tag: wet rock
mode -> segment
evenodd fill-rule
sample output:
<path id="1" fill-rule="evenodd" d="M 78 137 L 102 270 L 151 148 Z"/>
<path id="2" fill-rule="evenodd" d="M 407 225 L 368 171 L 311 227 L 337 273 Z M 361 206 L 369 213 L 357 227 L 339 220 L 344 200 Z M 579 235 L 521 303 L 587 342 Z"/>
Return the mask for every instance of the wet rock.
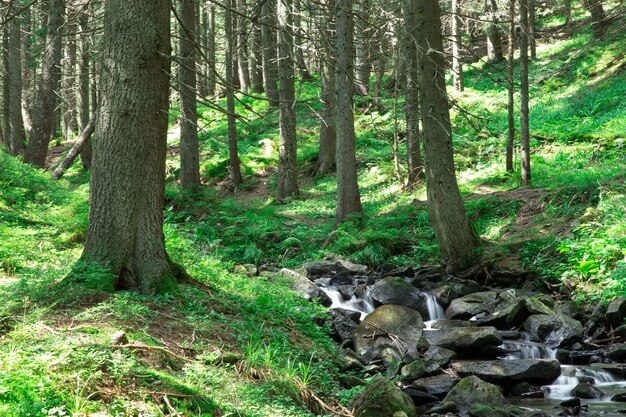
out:
<path id="1" fill-rule="evenodd" d="M 491 291 L 483 292 L 470 294 L 460 298 L 454 299 L 450 304 L 446 310 L 446 317 L 452 319 L 459 319 L 466 320 L 471 318 L 480 313 L 490 313 L 493 308 L 498 293 Z"/>
<path id="2" fill-rule="evenodd" d="M 582 341 L 583 329 L 581 323 L 576 320 L 561 314 L 546 315 L 544 314 L 537 314 L 529 317 L 524 323 L 525 330 L 537 341 L 542 341 L 549 347 L 553 348 L 570 346 L 575 343 Z"/>
<path id="3" fill-rule="evenodd" d="M 441 372 L 441 368 L 438 363 L 432 360 L 417 359 L 404 366 L 401 371 L 402 381 L 413 381 L 417 379 L 435 375 Z"/>
<path id="4" fill-rule="evenodd" d="M 571 395 L 583 399 L 591 399 L 600 398 L 604 396 L 603 392 L 588 382 L 581 382 L 571 391 Z"/>
<path id="5" fill-rule="evenodd" d="M 310 277 L 315 277 L 327 274 L 334 271 L 336 267 L 335 265 L 336 261 L 325 260 L 320 261 L 316 261 L 307 263 L 303 265 L 305 269 Z"/>
<path id="6" fill-rule="evenodd" d="M 580 407 L 581 403 L 580 398 L 571 398 L 560 403 L 560 406 L 568 408 L 579 407 Z"/>
<path id="7" fill-rule="evenodd" d="M 338 357 L 335 358 L 335 362 L 338 366 L 341 372 L 362 371 L 364 367 L 357 355 L 353 350 L 349 349 L 343 349 Z"/>
<path id="8" fill-rule="evenodd" d="M 404 306 L 419 311 L 422 315 L 427 316 L 428 309 L 420 291 L 415 288 L 404 279 L 396 277 L 387 277 L 377 282 L 371 287 L 369 295 L 375 301 L 383 305 L 392 304 Z"/>
<path id="9" fill-rule="evenodd" d="M 515 340 L 520 339 L 521 335 L 520 331 L 515 330 L 511 330 L 503 331 L 501 329 L 500 333 L 503 339 L 511 340 Z"/>
<path id="10" fill-rule="evenodd" d="M 342 315 L 348 318 L 356 323 L 358 323 L 360 320 L 361 313 L 357 311 L 340 308 L 335 308 L 331 309 L 331 314 L 333 318 L 337 316 L 338 315 Z"/>
<path id="11" fill-rule="evenodd" d="M 446 367 L 456 355 L 454 351 L 437 346 L 430 346 L 424 353 L 424 357 L 431 360 L 435 362 L 442 367 Z"/>
<path id="12" fill-rule="evenodd" d="M 415 405 L 422 405 L 434 403 L 440 401 L 437 397 L 416 389 L 410 388 L 406 388 L 402 391 L 410 397 Z"/>
<path id="13" fill-rule="evenodd" d="M 410 397 L 399 389 L 399 388 L 386 378 L 378 376 L 373 379 L 360 394 L 356 396 L 353 404 L 355 417 L 392 417 L 398 412 L 404 412 L 409 417 L 417 417 L 416 410 Z"/>
<path id="14" fill-rule="evenodd" d="M 445 374 L 439 375 L 419 379 L 413 382 L 411 386 L 418 390 L 422 391 L 439 398 L 442 398 L 459 382 L 460 378 L 455 377 Z"/>
<path id="15" fill-rule="evenodd" d="M 406 278 L 415 276 L 415 272 L 413 268 L 411 267 L 403 267 L 399 268 L 395 268 L 388 271 L 382 273 L 382 278 L 389 277 L 401 277 Z"/>
<path id="16" fill-rule="evenodd" d="M 431 329 L 438 330 L 450 328 L 461 327 L 468 327 L 472 326 L 472 322 L 461 320 L 457 320 L 439 319 L 431 322 Z"/>
<path id="17" fill-rule="evenodd" d="M 611 397 L 611 401 L 618 402 L 626 402 L 626 393 L 618 393 L 620 394 L 616 394 Z"/>
<path id="18" fill-rule="evenodd" d="M 532 297 L 530 298 L 525 298 L 517 302 L 508 316 L 506 320 L 506 325 L 510 327 L 518 326 L 526 321 L 530 316 L 539 314 L 542 315 L 554 315 L 553 311 L 536 297 Z"/>
<path id="19" fill-rule="evenodd" d="M 422 335 L 423 323 L 421 316 L 417 311 L 403 306 L 393 305 L 384 305 L 369 314 L 357 328 L 352 336 L 357 354 L 362 356 L 366 355 L 371 359 L 379 358 L 383 348 L 390 347 L 394 349 L 403 357 L 406 355 L 413 358 L 418 358 L 418 342 Z"/>
<path id="20" fill-rule="evenodd" d="M 337 271 L 346 271 L 352 274 L 359 274 L 363 275 L 367 273 L 368 267 L 365 265 L 356 264 L 346 260 L 341 259 L 336 262 Z"/>
<path id="21" fill-rule="evenodd" d="M 453 328 L 427 331 L 423 334 L 431 346 L 434 345 L 453 350 L 458 353 L 459 350 L 469 350 L 478 349 L 487 346 L 497 346 L 502 343 L 502 339 L 498 331 L 492 327 L 462 327 L 460 328 Z"/>
<path id="22" fill-rule="evenodd" d="M 618 343 L 620 344 L 615 344 L 611 346 L 605 354 L 606 357 L 612 361 L 619 362 L 624 362 L 626 359 L 626 343 Z"/>
<path id="23" fill-rule="evenodd" d="M 484 315 L 484 316 L 479 318 L 474 322 L 478 326 L 491 326 L 495 327 L 499 329 L 504 329 L 509 327 L 506 323 L 508 317 L 515 307 L 514 305 L 510 305 L 500 310 L 494 311 L 493 313 Z"/>
<path id="24" fill-rule="evenodd" d="M 619 297 L 614 300 L 610 302 L 607 308 L 606 314 L 606 318 L 609 323 L 613 326 L 618 326 L 624 323 L 624 318 L 626 318 L 626 298 L 622 297 Z"/>
<path id="25" fill-rule="evenodd" d="M 555 312 L 576 319 L 580 319 L 582 314 L 582 310 L 578 304 L 574 301 L 571 300 L 558 303 L 555 308 Z"/>
<path id="26" fill-rule="evenodd" d="M 289 288 L 293 291 L 299 294 L 302 298 L 309 299 L 318 298 L 323 293 L 320 288 L 303 275 L 295 271 L 286 268 L 282 268 L 284 269 L 279 270 L 278 274 L 283 277 L 287 279 L 290 283 Z"/>
<path id="27" fill-rule="evenodd" d="M 622 339 L 626 339 L 626 324 L 624 324 L 614 329 L 614 335 L 617 336 L 621 337 Z"/>
<path id="28" fill-rule="evenodd" d="M 442 305 L 446 306 L 449 305 L 452 300 L 482 291 L 482 288 L 477 282 L 470 280 L 466 280 L 453 277 L 446 277 L 443 281 L 443 283 L 433 292 Z M 438 282 L 441 282 L 441 279 L 434 279 Z"/>
<path id="29" fill-rule="evenodd" d="M 341 343 L 350 341 L 352 340 L 352 336 L 358 325 L 352 320 L 344 315 L 339 314 L 332 320 L 331 325 L 332 334 L 337 341 Z"/>
<path id="30" fill-rule="evenodd" d="M 467 413 L 473 407 L 478 404 L 491 405 L 496 405 L 501 406 L 507 404 L 507 402 L 498 386 L 490 384 L 475 376 L 468 376 L 459 381 L 443 400 L 444 403 L 451 402 L 455 404 L 461 413 Z"/>
<path id="31" fill-rule="evenodd" d="M 336 288 L 337 290 L 341 295 L 344 299 L 350 299 L 355 293 L 356 287 L 352 285 L 338 285 Z"/>
<path id="32" fill-rule="evenodd" d="M 534 384 L 543 384 L 550 383 L 560 376 L 561 370 L 560 365 L 558 361 L 553 359 L 518 359 L 516 360 L 478 361 L 472 361 L 456 362 L 452 363 L 451 368 L 457 372 L 461 377 L 473 375 L 500 385 L 511 385 L 521 381 L 525 381 Z"/>
<path id="33" fill-rule="evenodd" d="M 392 378 L 398 373 L 402 364 L 402 360 L 401 355 L 392 348 L 389 347 L 382 350 L 381 354 L 381 358 L 386 371 L 385 370 L 386 377 Z"/>
<path id="34" fill-rule="evenodd" d="M 353 275 L 345 271 L 343 272 L 338 273 L 331 278 L 329 284 L 332 286 L 344 286 L 352 284 L 353 279 Z"/>
<path id="35" fill-rule="evenodd" d="M 522 395 L 530 392 L 533 390 L 533 386 L 527 382 L 524 381 L 513 386 L 510 391 L 512 395 L 517 396 L 522 396 Z"/>

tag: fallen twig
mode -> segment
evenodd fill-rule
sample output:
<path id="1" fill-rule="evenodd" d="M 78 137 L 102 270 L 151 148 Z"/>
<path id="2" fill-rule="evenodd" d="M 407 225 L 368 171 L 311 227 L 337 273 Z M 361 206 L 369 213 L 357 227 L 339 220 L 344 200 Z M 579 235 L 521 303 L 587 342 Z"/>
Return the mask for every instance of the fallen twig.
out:
<path id="1" fill-rule="evenodd" d="M 114 348 L 137 349 L 149 350 L 158 351 L 165 353 L 173 357 L 182 361 L 193 363 L 195 361 L 191 359 L 177 354 L 165 348 L 157 346 L 153 346 L 141 344 L 123 344 L 119 345 L 113 345 L 110 347 Z"/>

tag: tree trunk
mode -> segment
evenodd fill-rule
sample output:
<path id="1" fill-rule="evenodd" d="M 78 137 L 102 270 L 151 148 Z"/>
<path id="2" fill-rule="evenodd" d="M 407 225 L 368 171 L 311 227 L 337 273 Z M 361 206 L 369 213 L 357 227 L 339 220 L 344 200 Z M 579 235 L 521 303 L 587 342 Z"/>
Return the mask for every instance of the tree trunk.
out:
<path id="1" fill-rule="evenodd" d="M 568 27 L 570 26 L 572 17 L 571 13 L 572 9 L 571 8 L 572 0 L 564 0 L 563 15 L 564 13 L 565 19 L 565 26 Z"/>
<path id="2" fill-rule="evenodd" d="M 64 34 L 65 44 L 65 55 L 63 65 L 63 109 L 64 109 L 62 118 L 63 126 L 62 134 L 64 139 L 72 138 L 75 134 L 77 129 L 76 104 L 76 76 L 75 78 L 77 48 L 75 34 L 77 29 L 75 25 L 68 22 L 65 26 L 66 34 Z"/>
<path id="3" fill-rule="evenodd" d="M 297 173 L 297 149 L 295 103 L 295 81 L 293 52 L 294 48 L 292 10 L 291 0 L 277 0 L 277 14 L 279 38 L 279 54 L 278 58 L 279 68 L 280 132 L 279 162 L 278 173 L 278 200 L 298 194 Z"/>
<path id="4" fill-rule="evenodd" d="M 57 101 L 57 90 L 59 86 L 60 76 L 59 68 L 61 60 L 61 45 L 59 35 L 59 31 L 63 23 L 64 7 L 64 0 L 50 0 L 45 44 L 46 46 L 43 57 L 42 73 L 37 92 L 33 115 L 33 126 L 25 160 L 32 164 L 43 168 L 45 166 L 48 148 L 55 124 L 55 112 Z"/>
<path id="5" fill-rule="evenodd" d="M 237 10 L 240 14 L 237 18 L 237 50 L 236 52 L 237 56 L 239 76 L 241 89 L 243 91 L 248 91 L 251 83 L 250 78 L 248 44 L 248 29 L 247 20 L 243 17 L 247 15 L 246 0 L 237 0 Z"/>
<path id="6" fill-rule="evenodd" d="M 356 146 L 353 107 L 354 78 L 353 59 L 353 17 L 352 0 L 338 0 L 336 4 L 336 55 L 337 59 L 335 81 L 337 156 L 337 189 L 336 224 L 345 221 L 350 214 L 363 212 L 357 178 L 356 159 Z"/>
<path id="7" fill-rule="evenodd" d="M 79 115 L 78 119 L 80 132 L 85 131 L 90 120 L 90 114 L 91 110 L 90 101 L 90 47 L 88 31 L 89 27 L 89 19 L 86 8 L 88 4 L 82 4 L 83 9 L 80 13 L 79 20 L 80 33 L 79 38 L 79 84 L 78 105 Z M 80 156 L 83 169 L 89 170 L 91 166 L 92 152 L 92 147 L 91 138 L 88 137 L 81 149 Z M 95 108 L 96 104 L 95 102 L 91 104 Z"/>
<path id="8" fill-rule="evenodd" d="M 495 0 L 485 0 L 485 6 L 487 13 L 487 20 L 489 20 L 486 27 L 487 39 L 488 62 L 498 62 L 504 60 L 502 41 L 500 31 L 496 21 L 497 17 L 497 4 Z"/>
<path id="9" fill-rule="evenodd" d="M 370 14 L 371 13 L 369 0 L 357 0 L 359 10 L 356 21 L 356 38 L 355 47 L 356 51 L 355 80 L 355 88 L 358 95 L 365 96 L 369 94 L 369 80 L 371 67 L 370 50 L 370 44 L 371 30 L 369 22 Z"/>
<path id="10" fill-rule="evenodd" d="M 251 61 L 251 79 L 253 92 L 258 93 L 264 93 L 263 77 L 262 50 L 263 50 L 262 35 L 262 29 L 261 24 L 258 20 L 253 23 L 252 35 L 253 37 L 253 46 L 252 53 L 250 57 Z"/>
<path id="11" fill-rule="evenodd" d="M 278 78 L 276 63 L 277 54 L 276 41 L 276 32 L 274 28 L 276 26 L 274 0 L 265 0 L 262 7 L 262 16 L 263 63 L 263 73 L 265 86 L 265 90 L 270 106 L 277 107 L 279 104 L 279 95 L 277 86 Z"/>
<path id="12" fill-rule="evenodd" d="M 195 13 L 197 0 L 180 0 L 180 40 L 179 85 L 181 109 L 180 140 L 180 156 L 181 160 L 180 183 L 183 188 L 200 185 L 198 133 L 197 128 L 197 111 L 196 90 L 197 86 L 196 69 L 196 55 L 195 44 L 197 37 L 197 33 Z"/>
<path id="13" fill-rule="evenodd" d="M 9 46 L 9 61 L 10 96 L 9 100 L 10 106 L 10 132 L 8 140 L 10 153 L 14 155 L 18 155 L 23 153 L 25 146 L 25 133 L 22 115 L 22 82 L 21 39 L 20 18 L 15 18 L 9 23 L 10 27 Z"/>
<path id="14" fill-rule="evenodd" d="M 241 184 L 242 180 L 238 151 L 236 121 L 233 77 L 233 50 L 235 43 L 235 39 L 232 29 L 231 6 L 231 0 L 225 0 L 225 15 L 226 59 L 225 68 L 227 105 L 228 143 L 230 170 L 232 186 L 236 187 Z"/>
<path id="15" fill-rule="evenodd" d="M 535 0 L 528 0 L 529 14 L 529 38 L 530 54 L 530 58 L 534 60 L 537 58 L 536 51 L 536 34 L 537 28 L 536 23 Z"/>
<path id="16" fill-rule="evenodd" d="M 406 48 L 408 65 L 406 87 L 406 133 L 407 149 L 408 181 L 407 186 L 411 188 L 415 187 L 420 181 L 423 174 L 423 163 L 420 149 L 421 137 L 419 123 L 420 119 L 419 102 L 418 57 L 418 49 L 416 43 L 416 3 L 412 0 L 404 0 L 405 25 L 408 43 Z"/>
<path id="17" fill-rule="evenodd" d="M 30 134 L 32 127 L 31 105 L 32 101 L 31 68 L 31 45 L 30 43 L 32 39 L 31 30 L 31 9 L 28 8 L 22 12 L 22 45 L 21 49 L 22 55 L 22 116 L 26 133 Z"/>
<path id="18" fill-rule="evenodd" d="M 207 95 L 210 97 L 216 97 L 216 84 L 217 80 L 216 67 L 216 27 L 215 16 L 216 12 L 214 3 L 210 3 L 208 6 L 208 19 L 207 42 L 207 59 L 209 62 L 207 88 Z"/>
<path id="19" fill-rule="evenodd" d="M 94 114 L 81 134 L 80 138 L 76 142 L 70 150 L 68 154 L 62 162 L 54 171 L 51 177 L 56 180 L 60 179 L 63 175 L 66 169 L 70 167 L 78 155 L 85 144 L 89 142 L 95 128 L 96 115 Z"/>
<path id="20" fill-rule="evenodd" d="M 304 57 L 304 52 L 303 31 L 301 25 L 301 4 L 300 0 L 293 0 L 293 25 L 294 47 L 295 63 L 302 80 L 308 81 L 312 80 L 312 77 L 308 70 Z"/>
<path id="21" fill-rule="evenodd" d="M 320 128 L 320 145 L 317 163 L 317 171 L 321 174 L 327 174 L 335 170 L 336 166 L 336 119 L 335 96 L 335 74 L 334 67 L 335 63 L 334 52 L 328 45 L 333 39 L 334 26 L 332 17 L 329 15 L 322 15 L 319 19 L 319 28 L 321 36 L 319 48 L 320 54 L 321 100 L 323 105 L 321 113 Z M 329 0 L 327 6 L 331 11 L 334 7 L 334 0 Z"/>
<path id="22" fill-rule="evenodd" d="M 421 54 L 419 59 L 420 89 L 420 103 L 422 110 L 424 150 L 427 163 L 425 169 L 427 185 L 427 207 L 431 224 L 434 230 L 446 268 L 451 273 L 465 269 L 473 265 L 476 259 L 476 243 L 472 236 L 456 180 L 452 147 L 451 128 L 444 73 L 441 69 L 446 67 L 443 51 L 439 5 L 437 0 L 416 0 L 417 14 L 416 35 L 419 50 L 427 52 Z"/>
<path id="23" fill-rule="evenodd" d="M 508 104 L 507 108 L 508 112 L 508 133 L 506 149 L 506 168 L 507 172 L 514 172 L 513 158 L 515 138 L 514 105 L 515 107 L 514 92 L 514 64 L 515 42 L 515 0 L 509 0 L 509 35 L 508 39 L 509 49 L 507 70 L 508 92 Z"/>
<path id="24" fill-rule="evenodd" d="M 2 29 L 2 71 L 0 75 L 2 79 L 2 93 L 1 124 L 0 129 L 2 132 L 2 141 L 5 145 L 9 145 L 10 127 L 10 110 L 11 82 L 10 77 L 9 44 L 10 31 L 9 30 L 9 25 L 5 25 Z"/>
<path id="25" fill-rule="evenodd" d="M 602 0 L 588 0 L 589 10 L 591 14 L 592 25 L 592 29 L 593 35 L 595 39 L 600 39 L 604 34 L 606 27 L 606 15 L 603 9 Z"/>
<path id="26" fill-rule="evenodd" d="M 521 155 L 521 179 L 522 185 L 529 185 L 531 181 L 530 148 L 529 117 L 529 62 L 528 51 L 529 47 L 528 12 L 528 0 L 519 0 L 520 16 L 520 25 L 522 29 L 520 40 L 520 72 L 521 94 L 520 121 Z"/>
<path id="27" fill-rule="evenodd" d="M 97 138 L 94 142 L 94 157 L 91 178 L 89 224 L 85 246 L 81 260 L 106 266 L 117 277 L 116 288 L 148 293 L 166 290 L 174 284 L 174 272 L 165 249 L 163 229 L 164 180 L 168 115 L 168 100 L 170 61 L 169 17 L 170 5 L 169 0 L 108 0 L 104 6 L 104 30 L 101 53 L 101 104 L 99 108 Z"/>
<path id="28" fill-rule="evenodd" d="M 453 85 L 456 91 L 461 92 L 464 90 L 464 80 L 462 63 L 460 59 L 460 49 L 462 44 L 461 31 L 462 23 L 460 13 L 460 0 L 452 0 L 452 56 Z"/>

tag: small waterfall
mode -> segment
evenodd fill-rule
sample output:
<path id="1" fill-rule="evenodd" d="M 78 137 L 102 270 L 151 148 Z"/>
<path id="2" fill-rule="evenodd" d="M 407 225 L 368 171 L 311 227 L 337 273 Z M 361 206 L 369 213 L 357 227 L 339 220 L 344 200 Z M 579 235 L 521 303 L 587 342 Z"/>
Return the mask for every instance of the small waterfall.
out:
<path id="1" fill-rule="evenodd" d="M 625 381 L 605 371 L 601 370 L 590 369 L 585 367 L 577 367 L 569 365 L 561 365 L 562 375 L 552 384 L 544 387 L 548 398 L 559 400 L 567 399 L 572 397 L 571 392 L 580 381 L 581 377 L 592 378 L 594 381 L 593 385 L 598 387 L 609 386 L 618 386 L 625 387 L 626 381 Z M 609 400 L 608 396 L 605 400 Z"/>
<path id="2" fill-rule="evenodd" d="M 326 293 L 333 303 L 329 308 L 331 309 L 335 308 L 339 308 L 347 310 L 354 311 L 361 313 L 360 320 L 362 321 L 367 315 L 375 310 L 375 308 L 372 301 L 366 293 L 361 299 L 354 295 L 349 300 L 345 300 L 342 294 L 337 290 L 332 288 L 320 287 L 320 289 Z"/>
<path id="3" fill-rule="evenodd" d="M 501 359 L 507 360 L 522 359 L 552 359 L 556 358 L 556 351 L 542 344 L 528 341 L 504 341 L 502 347 L 511 352 Z"/>
<path id="4" fill-rule="evenodd" d="M 427 293 L 422 293 L 426 301 L 428 316 L 429 321 L 431 321 L 445 318 L 445 313 L 443 308 L 437 301 L 435 296 L 431 294 Z"/>

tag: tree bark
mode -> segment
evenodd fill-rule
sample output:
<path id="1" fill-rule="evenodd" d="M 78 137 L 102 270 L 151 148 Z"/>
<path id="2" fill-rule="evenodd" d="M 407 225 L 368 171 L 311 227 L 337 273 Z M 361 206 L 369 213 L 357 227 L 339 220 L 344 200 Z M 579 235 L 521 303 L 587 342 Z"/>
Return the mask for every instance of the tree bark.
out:
<path id="1" fill-rule="evenodd" d="M 309 81 L 313 79 L 307 67 L 304 56 L 304 51 L 303 30 L 301 26 L 301 4 L 300 0 L 293 0 L 293 8 L 292 17 L 293 23 L 294 49 L 295 63 L 302 80 Z"/>
<path id="2" fill-rule="evenodd" d="M 9 62 L 10 96 L 9 100 L 10 106 L 10 133 L 8 138 L 9 146 L 9 150 L 12 155 L 19 155 L 23 153 L 25 146 L 25 133 L 24 124 L 22 116 L 22 71 L 21 48 L 22 44 L 21 39 L 20 18 L 15 18 L 9 23 L 10 27 L 9 46 Z"/>
<path id="3" fill-rule="evenodd" d="M 278 171 L 278 199 L 281 200 L 298 194 L 297 173 L 297 149 L 295 103 L 294 42 L 292 29 L 293 25 L 291 0 L 277 0 L 277 14 L 279 38 L 279 69 L 280 131 L 279 164 Z"/>
<path id="4" fill-rule="evenodd" d="M 449 110 L 446 91 L 444 70 L 446 66 L 443 50 L 439 6 L 437 0 L 416 0 L 417 14 L 416 32 L 418 47 L 421 52 L 419 61 L 420 87 L 420 104 L 422 111 L 424 148 L 426 161 L 427 207 L 429 215 L 446 269 L 451 273 L 465 269 L 473 265 L 476 259 L 476 243 L 471 233 L 455 175 Z"/>
<path id="5" fill-rule="evenodd" d="M 207 95 L 210 97 L 215 97 L 216 93 L 216 84 L 217 80 L 216 67 L 216 27 L 215 16 L 216 12 L 214 3 L 210 3 L 208 7 L 208 19 L 207 42 L 207 59 L 209 62 L 207 88 Z"/>
<path id="6" fill-rule="evenodd" d="M 369 81 L 371 66 L 371 57 L 370 44 L 371 30 L 369 22 L 370 14 L 371 13 L 369 0 L 357 0 L 358 8 L 359 9 L 355 25 L 356 29 L 356 38 L 355 47 L 356 51 L 355 80 L 355 88 L 358 95 L 365 96 L 369 94 Z"/>
<path id="7" fill-rule="evenodd" d="M 460 5 L 460 0 L 452 0 L 452 45 L 452 63 L 453 81 L 454 89 L 459 92 L 464 91 L 464 77 L 462 63 L 460 59 L 460 49 L 462 44 L 461 31 L 462 23 L 460 13 L 461 10 Z"/>
<path id="8" fill-rule="evenodd" d="M 26 133 L 29 134 L 32 128 L 31 104 L 32 100 L 31 69 L 31 42 L 32 38 L 31 31 L 31 9 L 28 8 L 22 12 L 22 45 L 21 49 L 22 69 L 22 116 Z"/>
<path id="9" fill-rule="evenodd" d="M 48 148 L 55 124 L 55 111 L 57 102 L 56 91 L 59 87 L 60 75 L 59 69 L 61 57 L 60 29 L 63 23 L 64 8 L 64 0 L 50 0 L 47 26 L 46 43 L 42 67 L 42 72 L 33 113 L 33 126 L 25 160 L 30 163 L 42 168 L 45 166 Z"/>
<path id="10" fill-rule="evenodd" d="M 253 22 L 252 34 L 253 40 L 252 39 L 253 46 L 252 53 L 250 57 L 251 61 L 251 79 L 253 92 L 258 93 L 264 93 L 263 76 L 263 64 L 262 53 L 263 49 L 262 36 L 262 29 L 260 21 L 257 20 Z"/>
<path id="11" fill-rule="evenodd" d="M 536 23 L 535 0 L 528 0 L 529 24 L 529 40 L 530 54 L 530 58 L 534 60 L 537 58 L 536 49 L 536 35 L 537 27 Z"/>
<path id="12" fill-rule="evenodd" d="M 73 163 L 81 151 L 85 144 L 89 142 L 93 133 L 95 129 L 96 115 L 94 114 L 81 134 L 79 138 L 70 150 L 70 151 L 65 158 L 54 171 L 52 175 L 52 179 L 58 180 L 62 177 L 64 173 Z"/>
<path id="13" fill-rule="evenodd" d="M 487 38 L 487 42 L 488 62 L 499 62 L 504 59 L 502 41 L 500 31 L 496 21 L 497 9 L 497 4 L 495 0 L 485 0 L 485 6 L 487 13 L 487 18 L 489 21 L 486 28 Z"/>
<path id="14" fill-rule="evenodd" d="M 225 68 L 227 105 L 228 143 L 231 180 L 233 186 L 236 187 L 241 184 L 242 180 L 238 151 L 236 121 L 234 93 L 234 79 L 233 72 L 234 68 L 233 61 L 233 49 L 236 44 L 232 29 L 231 6 L 231 0 L 225 0 L 225 21 L 226 51 L 226 62 Z"/>
<path id="15" fill-rule="evenodd" d="M 2 132 L 2 142 L 7 146 L 9 142 L 10 130 L 10 119 L 11 117 L 10 110 L 11 82 L 10 77 L 9 44 L 10 31 L 9 25 L 5 25 L 2 29 L 2 71 L 0 74 L 2 81 L 2 94 L 1 123 L 0 129 Z"/>
<path id="16" fill-rule="evenodd" d="M 508 41 L 509 47 L 507 71 L 508 91 L 508 104 L 507 108 L 508 112 L 508 134 L 506 148 L 506 168 L 507 172 L 514 172 L 513 155 L 514 151 L 515 135 L 514 108 L 515 104 L 514 95 L 514 66 L 515 40 L 515 18 L 516 14 L 515 9 L 515 0 L 509 0 L 509 34 Z"/>
<path id="17" fill-rule="evenodd" d="M 528 52 L 529 48 L 528 11 L 528 0 L 519 0 L 521 33 L 520 40 L 520 82 L 521 88 L 520 127 L 521 149 L 521 181 L 522 185 L 529 185 L 531 181 L 530 148 L 529 113 L 529 81 L 528 77 L 529 69 L 529 61 Z"/>
<path id="18" fill-rule="evenodd" d="M 276 26 L 274 0 L 265 0 L 262 7 L 262 16 L 263 63 L 263 71 L 265 90 L 270 106 L 277 107 L 279 104 L 279 95 L 277 86 L 278 78 L 276 63 L 277 56 L 276 39 L 276 32 L 274 28 Z"/>
<path id="19" fill-rule="evenodd" d="M 163 222 L 164 186 L 170 62 L 169 16 L 170 4 L 168 0 L 108 0 L 104 6 L 104 30 L 101 53 L 101 103 L 98 114 L 97 138 L 94 142 L 94 157 L 91 177 L 89 223 L 85 247 L 81 258 L 83 262 L 100 264 L 108 268 L 117 277 L 116 288 L 148 293 L 166 290 L 174 284 L 175 275 L 164 246 Z"/>
<path id="20" fill-rule="evenodd" d="M 336 54 L 337 58 L 335 80 L 336 119 L 337 155 L 337 200 L 335 225 L 345 221 L 350 214 L 363 212 L 357 178 L 356 159 L 356 145 L 354 125 L 353 102 L 354 85 L 353 50 L 353 13 L 352 0 L 336 0 Z"/>
<path id="21" fill-rule="evenodd" d="M 251 83 L 250 78 L 249 62 L 248 43 L 248 29 L 247 20 L 243 16 L 247 16 L 246 1 L 244 0 L 236 0 L 237 4 L 237 10 L 240 14 L 237 18 L 237 52 L 236 50 L 241 91 L 248 91 Z"/>
<path id="22" fill-rule="evenodd" d="M 333 18 L 329 15 L 322 15 L 319 19 L 319 30 L 321 35 L 319 48 L 320 57 L 321 96 L 322 106 L 320 125 L 320 145 L 317 163 L 317 172 L 321 174 L 327 174 L 334 171 L 336 167 L 336 119 L 335 96 L 335 74 L 334 67 L 335 63 L 334 52 L 329 45 L 333 39 L 334 25 Z M 327 6 L 331 11 L 334 7 L 334 0 L 329 0 Z"/>
<path id="23" fill-rule="evenodd" d="M 93 103 L 90 107 L 90 45 L 88 32 L 89 28 L 89 21 L 88 10 L 86 10 L 87 4 L 82 4 L 83 8 L 80 13 L 79 20 L 80 33 L 79 38 L 79 83 L 78 106 L 79 115 L 78 120 L 81 132 L 86 130 L 87 125 L 89 124 L 90 118 L 91 107 L 95 107 L 97 103 Z M 81 149 L 80 158 L 84 170 L 90 170 L 92 159 L 92 147 L 91 138 L 87 138 Z"/>
<path id="24" fill-rule="evenodd" d="M 600 39 L 604 34 L 606 27 L 606 17 L 601 0 L 588 0 L 589 10 L 591 14 L 592 26 L 592 32 L 595 39 Z"/>
<path id="25" fill-rule="evenodd" d="M 195 186 L 200 184 L 198 135 L 197 126 L 197 111 L 196 90 L 197 86 L 196 67 L 196 51 L 195 46 L 197 32 L 195 15 L 196 9 L 196 0 L 179 0 L 180 8 L 179 16 L 181 21 L 180 28 L 180 40 L 179 85 L 181 109 L 180 138 L 180 156 L 181 160 L 180 183 L 183 188 Z"/>
<path id="26" fill-rule="evenodd" d="M 415 2 L 412 0 L 405 0 L 403 3 L 405 11 L 405 25 L 408 41 L 406 50 L 408 64 L 406 86 L 406 130 L 407 152 L 408 178 L 407 186 L 411 188 L 415 187 L 420 181 L 423 174 L 423 164 L 420 147 L 421 137 L 419 122 L 420 121 L 419 98 L 418 59 L 418 50 L 416 42 L 416 15 L 417 11 Z"/>

